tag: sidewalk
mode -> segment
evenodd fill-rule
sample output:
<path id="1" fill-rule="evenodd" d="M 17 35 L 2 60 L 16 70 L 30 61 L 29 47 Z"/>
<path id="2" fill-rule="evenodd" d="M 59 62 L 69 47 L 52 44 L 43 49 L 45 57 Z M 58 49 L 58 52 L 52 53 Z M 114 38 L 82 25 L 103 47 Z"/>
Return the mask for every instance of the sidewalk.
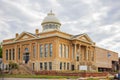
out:
<path id="1" fill-rule="evenodd" d="M 83 77 L 76 79 L 79 80 L 86 80 L 90 78 L 102 80 L 107 80 L 111 77 L 114 77 L 112 76 L 108 76 L 110 77 L 105 76 L 103 77 Z"/>

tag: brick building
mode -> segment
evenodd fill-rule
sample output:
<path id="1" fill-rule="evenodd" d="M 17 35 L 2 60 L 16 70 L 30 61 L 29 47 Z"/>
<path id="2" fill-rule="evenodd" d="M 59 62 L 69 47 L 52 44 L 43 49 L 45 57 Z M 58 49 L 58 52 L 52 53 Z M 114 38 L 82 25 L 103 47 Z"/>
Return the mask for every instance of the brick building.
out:
<path id="1" fill-rule="evenodd" d="M 96 46 L 96 51 L 95 49 L 96 53 L 96 66 L 98 67 L 98 71 L 117 71 L 118 69 L 118 53 L 108 50 L 101 48 Z"/>
<path id="2" fill-rule="evenodd" d="M 60 29 L 61 25 L 60 21 L 56 18 L 54 13 L 50 12 L 45 18 L 41 24 L 42 26 L 42 32 L 39 32 L 38 28 L 37 30 L 36 28 L 35 33 L 26 32 L 22 32 L 21 34 L 16 33 L 16 37 L 11 39 L 3 40 L 3 61 L 6 67 L 8 67 L 9 62 L 14 62 L 20 64 L 26 64 L 30 66 L 34 71 L 50 70 L 57 71 L 70 71 L 75 70 L 80 71 L 86 69 L 84 70 L 91 71 L 95 71 L 103 69 L 112 69 L 112 61 L 118 62 L 118 53 L 113 52 L 108 50 L 105 50 L 101 48 L 96 47 L 95 42 L 92 41 L 90 37 L 86 34 L 72 35 L 61 31 Z M 109 60 L 108 57 L 108 53 L 109 55 Z"/>

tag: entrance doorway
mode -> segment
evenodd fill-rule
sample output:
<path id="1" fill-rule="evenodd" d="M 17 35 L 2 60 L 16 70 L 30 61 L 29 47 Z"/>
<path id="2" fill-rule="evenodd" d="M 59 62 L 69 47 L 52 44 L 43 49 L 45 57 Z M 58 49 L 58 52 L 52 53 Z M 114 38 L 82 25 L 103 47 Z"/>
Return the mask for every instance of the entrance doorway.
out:
<path id="1" fill-rule="evenodd" d="M 29 60 L 29 53 L 24 53 L 23 57 L 24 57 L 25 64 L 27 64 Z"/>
<path id="2" fill-rule="evenodd" d="M 74 65 L 71 65 L 71 69 L 73 72 L 74 68 Z"/>

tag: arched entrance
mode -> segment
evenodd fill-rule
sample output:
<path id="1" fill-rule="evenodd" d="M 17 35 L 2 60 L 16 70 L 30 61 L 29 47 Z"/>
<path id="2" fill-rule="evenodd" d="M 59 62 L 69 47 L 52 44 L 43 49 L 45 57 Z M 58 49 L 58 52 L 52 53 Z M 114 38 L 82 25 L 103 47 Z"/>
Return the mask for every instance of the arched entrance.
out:
<path id="1" fill-rule="evenodd" d="M 27 48 L 25 48 L 25 51 L 23 55 L 24 62 L 26 65 L 29 61 L 29 49 Z"/>
<path id="2" fill-rule="evenodd" d="M 29 60 L 29 53 L 24 53 L 24 56 L 23 54 L 25 64 L 27 64 Z"/>

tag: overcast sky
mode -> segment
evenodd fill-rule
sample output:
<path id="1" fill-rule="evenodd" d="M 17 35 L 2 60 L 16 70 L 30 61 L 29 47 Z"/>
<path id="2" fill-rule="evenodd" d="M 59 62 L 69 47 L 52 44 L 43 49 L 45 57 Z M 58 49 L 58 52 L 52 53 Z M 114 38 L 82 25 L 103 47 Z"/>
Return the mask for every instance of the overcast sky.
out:
<path id="1" fill-rule="evenodd" d="M 119 53 L 120 53 L 120 0 L 0 0 L 0 41 L 3 41 L 1 40 L 11 38 L 15 37 L 15 33 L 22 33 L 23 31 L 27 31 L 32 33 L 38 28 L 41 32 L 42 30 L 41 23 L 44 18 L 48 12 L 52 9 L 61 22 L 62 23 L 61 30 L 64 32 L 66 32 L 74 35 L 83 33 L 87 33 L 91 39 L 95 42 L 97 46 L 115 51 Z"/>

